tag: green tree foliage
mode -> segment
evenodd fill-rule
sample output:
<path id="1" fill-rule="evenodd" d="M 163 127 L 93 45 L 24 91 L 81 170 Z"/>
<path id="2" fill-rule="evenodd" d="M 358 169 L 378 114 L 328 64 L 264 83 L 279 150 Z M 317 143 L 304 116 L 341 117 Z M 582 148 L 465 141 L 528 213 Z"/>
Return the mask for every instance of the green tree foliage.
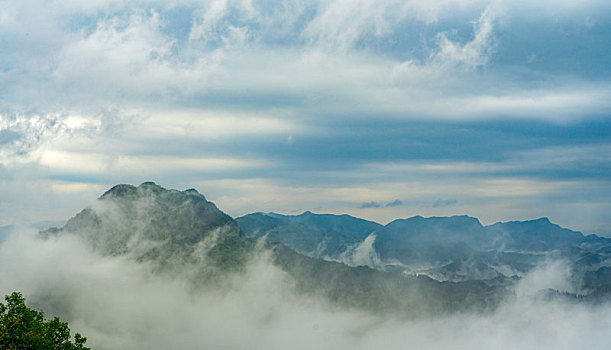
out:
<path id="1" fill-rule="evenodd" d="M 45 320 L 43 312 L 30 309 L 25 304 L 25 299 L 21 293 L 13 292 L 11 295 L 5 296 L 6 304 L 0 303 L 0 349 L 13 350 L 90 350 L 84 346 L 87 339 L 76 332 L 73 343 L 70 338 L 70 330 L 67 322 L 61 322 L 57 316 L 51 320 Z"/>

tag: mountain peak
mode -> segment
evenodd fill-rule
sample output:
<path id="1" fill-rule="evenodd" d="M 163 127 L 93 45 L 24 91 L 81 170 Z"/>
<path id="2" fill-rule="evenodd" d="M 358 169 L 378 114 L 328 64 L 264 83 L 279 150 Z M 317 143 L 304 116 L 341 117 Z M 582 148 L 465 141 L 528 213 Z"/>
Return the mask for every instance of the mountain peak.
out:
<path id="1" fill-rule="evenodd" d="M 536 219 L 530 221 L 542 223 L 547 223 L 551 224 L 551 223 L 548 217 L 543 217 Z"/>
<path id="2" fill-rule="evenodd" d="M 199 197 L 204 200 L 206 200 L 206 197 L 195 189 L 196 188 L 190 188 L 183 191 L 183 193 L 184 193 L 191 196 Z"/>
<path id="3" fill-rule="evenodd" d="M 148 182 L 144 182 L 137 187 L 129 184 L 119 184 L 114 186 L 104 193 L 99 199 L 109 199 L 128 198 L 132 198 L 141 196 L 146 193 L 160 193 L 167 190 L 151 181 L 146 181 Z"/>
<path id="4" fill-rule="evenodd" d="M 182 191 L 164 188 L 152 182 L 145 182 L 137 187 L 126 184 L 115 185 L 100 197 L 100 201 L 85 209 L 69 220 L 60 231 L 79 235 L 97 251 L 106 255 L 133 255 L 136 259 L 153 260 L 165 266 L 170 266 L 176 262 L 194 260 L 193 254 L 198 254 L 202 242 L 207 239 L 210 258 L 218 262 L 219 266 L 225 266 L 241 264 L 250 243 L 241 232 L 235 221 L 193 189 Z"/>
<path id="5" fill-rule="evenodd" d="M 135 186 L 127 184 L 119 184 L 114 186 L 105 192 L 100 198 L 101 199 L 109 198 L 122 197 L 132 196 L 136 194 L 138 189 Z"/>
<path id="6" fill-rule="evenodd" d="M 148 182 L 144 182 L 137 187 L 141 191 L 152 192 L 157 193 L 162 192 L 167 190 L 161 186 L 151 181 L 146 181 Z"/>
<path id="7" fill-rule="evenodd" d="M 550 221 L 548 217 L 539 217 L 541 218 L 519 221 L 521 220 L 516 220 L 504 222 L 501 221 L 496 223 L 490 226 L 499 225 L 530 225 L 534 224 L 543 225 L 549 225 L 558 226 Z"/>
<path id="8" fill-rule="evenodd" d="M 450 219 L 456 221 L 464 222 L 468 222 L 474 224 L 475 224 L 478 226 L 482 226 L 482 225 L 478 218 L 467 215 L 457 215 L 455 216 L 451 216 Z"/>

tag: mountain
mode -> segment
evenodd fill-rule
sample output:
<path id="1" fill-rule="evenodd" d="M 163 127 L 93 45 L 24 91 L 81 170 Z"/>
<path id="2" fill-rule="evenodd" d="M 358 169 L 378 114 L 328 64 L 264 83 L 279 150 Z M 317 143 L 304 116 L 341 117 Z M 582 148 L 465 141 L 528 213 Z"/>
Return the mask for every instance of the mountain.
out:
<path id="1" fill-rule="evenodd" d="M 358 244 L 374 231 L 382 227 L 380 224 L 346 215 L 314 214 L 308 211 L 300 215 L 284 215 L 273 213 L 254 213 L 235 219 L 248 238 L 259 239 L 263 237 L 268 241 L 282 243 L 303 254 L 314 257 L 325 258 L 329 260 L 338 260 L 347 247 Z"/>
<path id="2" fill-rule="evenodd" d="M 527 221 L 514 221 L 503 223 L 497 223 L 487 227 L 487 230 L 499 238 L 498 246 L 508 250 L 521 250 L 535 252 L 545 252 L 556 249 L 565 249 L 568 247 L 578 245 L 584 241 L 584 237 L 581 233 L 564 228 L 550 222 L 548 218 L 539 218 L 539 219 Z"/>
<path id="3" fill-rule="evenodd" d="M 138 187 L 124 184 L 116 185 L 103 194 L 93 205 L 83 210 L 67 222 L 63 228 L 45 231 L 46 234 L 76 234 L 83 238 L 93 249 L 104 255 L 127 255 L 139 261 L 152 261 L 159 270 L 173 270 L 185 268 L 185 264 L 196 264 L 209 260 L 213 261 L 205 266 L 221 269 L 239 269 L 247 260 L 254 243 L 243 235 L 235 221 L 194 189 L 184 191 L 168 190 L 151 182 L 144 182 Z"/>
<path id="4" fill-rule="evenodd" d="M 383 272 L 364 266 L 353 267 L 337 262 L 331 262 L 302 255 L 281 244 L 275 244 L 271 246 L 274 253 L 274 263 L 294 277 L 298 290 L 304 293 L 324 296 L 331 301 L 348 307 L 363 308 L 381 314 L 399 314 L 403 317 L 416 317 L 424 315 L 439 314 L 468 310 L 487 311 L 493 310 L 507 297 L 512 295 L 512 289 L 499 286 L 492 286 L 481 281 L 474 280 L 459 282 L 440 282 L 426 276 L 407 275 L 400 272 Z"/>
<path id="5" fill-rule="evenodd" d="M 534 242 L 538 242 L 538 230 L 546 230 L 544 234 L 552 238 L 555 232 L 548 232 L 550 228 L 555 231 L 558 226 L 543 227 L 536 219 L 533 223 L 527 222 L 484 226 L 475 218 L 467 216 L 437 217 L 426 218 L 417 216 L 412 218 L 395 220 L 376 232 L 376 238 L 373 247 L 380 261 L 378 266 L 383 269 L 391 267 L 405 270 L 413 273 L 426 274 L 439 280 L 451 280 L 456 281 L 472 279 L 498 281 L 523 275 L 544 261 L 547 253 L 551 253 L 550 249 L 533 251 Z M 523 233 L 536 232 L 531 238 Z"/>
<path id="6" fill-rule="evenodd" d="M 442 241 L 447 244 L 464 243 L 475 248 L 483 248 L 488 246 L 491 239 L 478 219 L 467 216 L 435 217 L 425 218 L 421 216 L 415 216 L 407 219 L 398 219 L 393 221 L 388 224 L 377 234 L 378 238 L 396 238 L 401 237 L 401 241 L 419 244 L 435 244 Z"/>
<path id="7" fill-rule="evenodd" d="M 475 218 L 467 216 L 437 217 L 425 218 L 421 216 L 395 220 L 384 226 L 346 215 L 332 216 L 345 222 L 359 223 L 367 222 L 370 234 L 366 234 L 367 230 L 356 231 L 352 226 L 345 230 L 339 225 L 330 230 L 324 225 L 315 226 L 326 215 L 307 213 L 296 216 L 284 216 L 272 213 L 268 214 L 259 213 L 247 215 L 236 220 L 247 236 L 272 242 L 280 242 L 310 257 L 342 262 L 352 266 L 365 265 L 381 271 L 396 271 L 414 275 L 426 275 L 440 281 L 459 281 L 480 280 L 492 285 L 504 285 L 509 284 L 549 259 L 563 259 L 571 264 L 576 282 L 586 289 L 600 287 L 611 283 L 607 273 L 595 271 L 611 266 L 611 240 L 593 235 L 587 236 L 552 223 L 547 218 L 525 221 L 514 221 L 484 226 Z M 308 217 L 308 225 L 302 225 L 299 220 Z"/>
<path id="8" fill-rule="evenodd" d="M 114 186 L 91 205 L 72 218 L 62 227 L 41 232 L 43 238 L 55 235 L 76 235 L 102 255 L 121 256 L 152 265 L 156 273 L 185 274 L 194 281 L 194 287 L 209 287 L 225 275 L 246 273 L 245 268 L 258 253 L 270 257 L 270 262 L 285 271 L 292 279 L 298 292 L 320 296 L 344 306 L 368 309 L 377 312 L 392 312 L 413 316 L 425 313 L 440 313 L 472 308 L 493 309 L 507 294 L 509 290 L 477 281 L 453 282 L 440 282 L 425 276 L 410 276 L 403 273 L 379 271 L 365 266 L 355 267 L 303 255 L 283 244 L 269 242 L 261 246 L 253 239 L 246 237 L 235 220 L 220 210 L 194 189 L 182 191 L 166 189 L 151 182 L 145 182 L 137 187 L 125 184 Z M 306 214 L 293 217 L 275 214 L 255 215 L 240 219 L 245 227 L 266 227 L 284 238 L 284 227 L 295 229 L 287 241 L 301 243 L 297 229 L 316 234 L 316 238 L 330 238 L 326 252 L 333 253 L 340 247 L 371 237 L 370 232 L 382 226 L 378 224 L 346 216 Z"/>

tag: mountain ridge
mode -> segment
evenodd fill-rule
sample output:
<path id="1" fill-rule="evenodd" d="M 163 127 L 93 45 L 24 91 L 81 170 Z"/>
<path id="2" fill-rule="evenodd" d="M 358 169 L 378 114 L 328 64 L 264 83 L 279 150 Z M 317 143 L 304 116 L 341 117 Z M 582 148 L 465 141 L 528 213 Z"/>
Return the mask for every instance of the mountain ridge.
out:
<path id="1" fill-rule="evenodd" d="M 472 308 L 483 310 L 496 307 L 509 291 L 480 281 L 440 282 L 425 276 L 411 276 L 398 272 L 379 271 L 368 267 L 354 267 L 339 263 L 306 256 L 283 244 L 268 242 L 262 245 L 244 235 L 237 222 L 196 191 L 168 190 L 151 182 L 146 182 L 136 187 L 124 184 L 113 186 L 91 205 L 75 215 L 61 228 L 43 231 L 42 238 L 54 235 L 76 235 L 101 255 L 124 256 L 137 262 L 151 264 L 154 273 L 167 273 L 171 276 L 188 273 L 197 288 L 212 285 L 226 274 L 242 274 L 253 257 L 263 251 L 271 253 L 270 262 L 287 273 L 294 282 L 298 292 L 319 296 L 348 307 L 363 308 L 377 312 L 391 312 L 414 316 L 431 313 L 450 312 Z M 331 228 L 361 227 L 372 228 L 380 225 L 347 217 L 324 216 L 323 226 Z M 303 228 L 315 224 L 306 220 L 298 227 Z M 313 215 L 306 214 L 307 219 L 318 218 Z M 361 237 L 368 233 L 363 231 Z"/>
<path id="2" fill-rule="evenodd" d="M 291 234 L 287 235 L 286 222 L 274 227 L 270 221 L 266 227 L 254 227 L 244 224 L 247 218 L 267 216 L 280 217 L 287 221 L 306 215 L 310 217 L 328 215 L 306 212 L 299 215 L 284 215 L 273 213 L 254 213 L 235 219 L 248 237 L 282 243 L 308 256 L 334 261 L 339 261 L 352 266 L 364 265 L 383 271 L 400 271 L 410 274 L 424 274 L 441 281 L 462 281 L 472 279 L 480 279 L 502 284 L 524 275 L 547 259 L 564 259 L 570 261 L 576 274 L 585 280 L 584 288 L 590 287 L 584 274 L 611 265 L 611 239 L 595 235 L 584 236 L 581 232 L 567 229 L 553 223 L 546 217 L 521 221 L 498 222 L 490 225 L 482 225 L 479 219 L 466 215 L 424 217 L 419 215 L 392 221 L 385 225 L 380 225 L 366 237 L 346 242 L 341 246 L 334 247 L 334 255 L 324 250 L 310 248 L 326 242 L 311 235 L 311 230 L 295 232 L 299 227 L 293 224 Z M 307 237 L 312 240 L 307 248 L 296 238 Z M 345 214 L 334 216 L 350 220 L 360 220 Z M 328 231 L 326 235 L 331 236 L 335 233 Z M 351 236 L 344 232 L 341 237 Z M 611 284 L 611 279 L 603 282 Z"/>
<path id="3" fill-rule="evenodd" d="M 451 229 L 456 226 L 473 230 L 467 237 L 471 239 L 493 234 L 516 238 L 514 244 L 519 244 L 533 223 L 498 223 L 491 232 L 475 218 L 463 215 L 451 217 L 416 217 L 383 226 L 374 222 L 345 215 L 304 213 L 299 215 L 253 213 L 233 220 L 194 188 L 182 191 L 164 188 L 152 182 L 145 182 L 138 186 L 119 184 L 104 192 L 95 202 L 72 217 L 62 228 L 43 231 L 42 236 L 70 234 L 77 235 L 94 250 L 103 255 L 124 256 L 137 262 L 151 264 L 154 273 L 167 273 L 171 276 L 188 273 L 196 288 L 214 284 L 228 274 L 243 274 L 253 258 L 264 251 L 270 263 L 288 274 L 299 292 L 322 297 L 345 306 L 412 316 L 472 309 L 491 310 L 512 293 L 512 285 L 549 255 L 538 252 L 506 251 L 501 244 L 490 250 L 481 250 L 455 238 L 461 236 Z M 570 240 L 578 236 L 583 239 L 579 246 L 560 247 L 553 253 L 575 262 L 573 272 L 585 281 L 584 289 L 597 298 L 604 296 L 610 285 L 608 269 L 611 253 L 610 240 L 581 234 L 552 224 L 543 219 L 535 221 L 534 226 L 551 228 Z M 451 232 L 454 240 L 434 241 L 445 232 Z M 421 241 L 430 227 L 440 231 Z M 272 241 L 274 236 L 293 240 L 286 243 Z M 399 230 L 406 225 L 414 229 L 408 234 Z M 510 227 L 523 228 L 513 237 Z M 294 243 L 305 244 L 301 248 Z"/>

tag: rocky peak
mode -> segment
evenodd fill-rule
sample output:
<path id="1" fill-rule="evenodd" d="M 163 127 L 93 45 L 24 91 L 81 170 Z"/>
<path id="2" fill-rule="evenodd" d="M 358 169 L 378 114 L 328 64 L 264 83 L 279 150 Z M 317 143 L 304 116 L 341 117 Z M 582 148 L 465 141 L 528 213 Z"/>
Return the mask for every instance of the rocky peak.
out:
<path id="1" fill-rule="evenodd" d="M 247 246 L 246 238 L 241 232 L 235 221 L 194 189 L 183 191 L 166 189 L 152 182 L 145 182 L 137 187 L 126 184 L 117 185 L 108 190 L 93 204 L 68 221 L 58 233 L 69 233 L 81 236 L 96 250 L 104 254 L 113 255 L 130 254 L 137 258 L 162 261 L 192 259 L 199 246 L 205 243 L 210 249 L 219 244 L 234 247 L 225 249 L 232 252 L 241 251 L 233 245 Z M 223 253 L 217 253 L 217 258 L 226 260 Z"/>
<path id="2" fill-rule="evenodd" d="M 119 184 L 114 186 L 110 189 L 100 196 L 100 199 L 115 198 L 135 196 L 138 192 L 138 188 L 132 185 L 126 184 Z"/>

